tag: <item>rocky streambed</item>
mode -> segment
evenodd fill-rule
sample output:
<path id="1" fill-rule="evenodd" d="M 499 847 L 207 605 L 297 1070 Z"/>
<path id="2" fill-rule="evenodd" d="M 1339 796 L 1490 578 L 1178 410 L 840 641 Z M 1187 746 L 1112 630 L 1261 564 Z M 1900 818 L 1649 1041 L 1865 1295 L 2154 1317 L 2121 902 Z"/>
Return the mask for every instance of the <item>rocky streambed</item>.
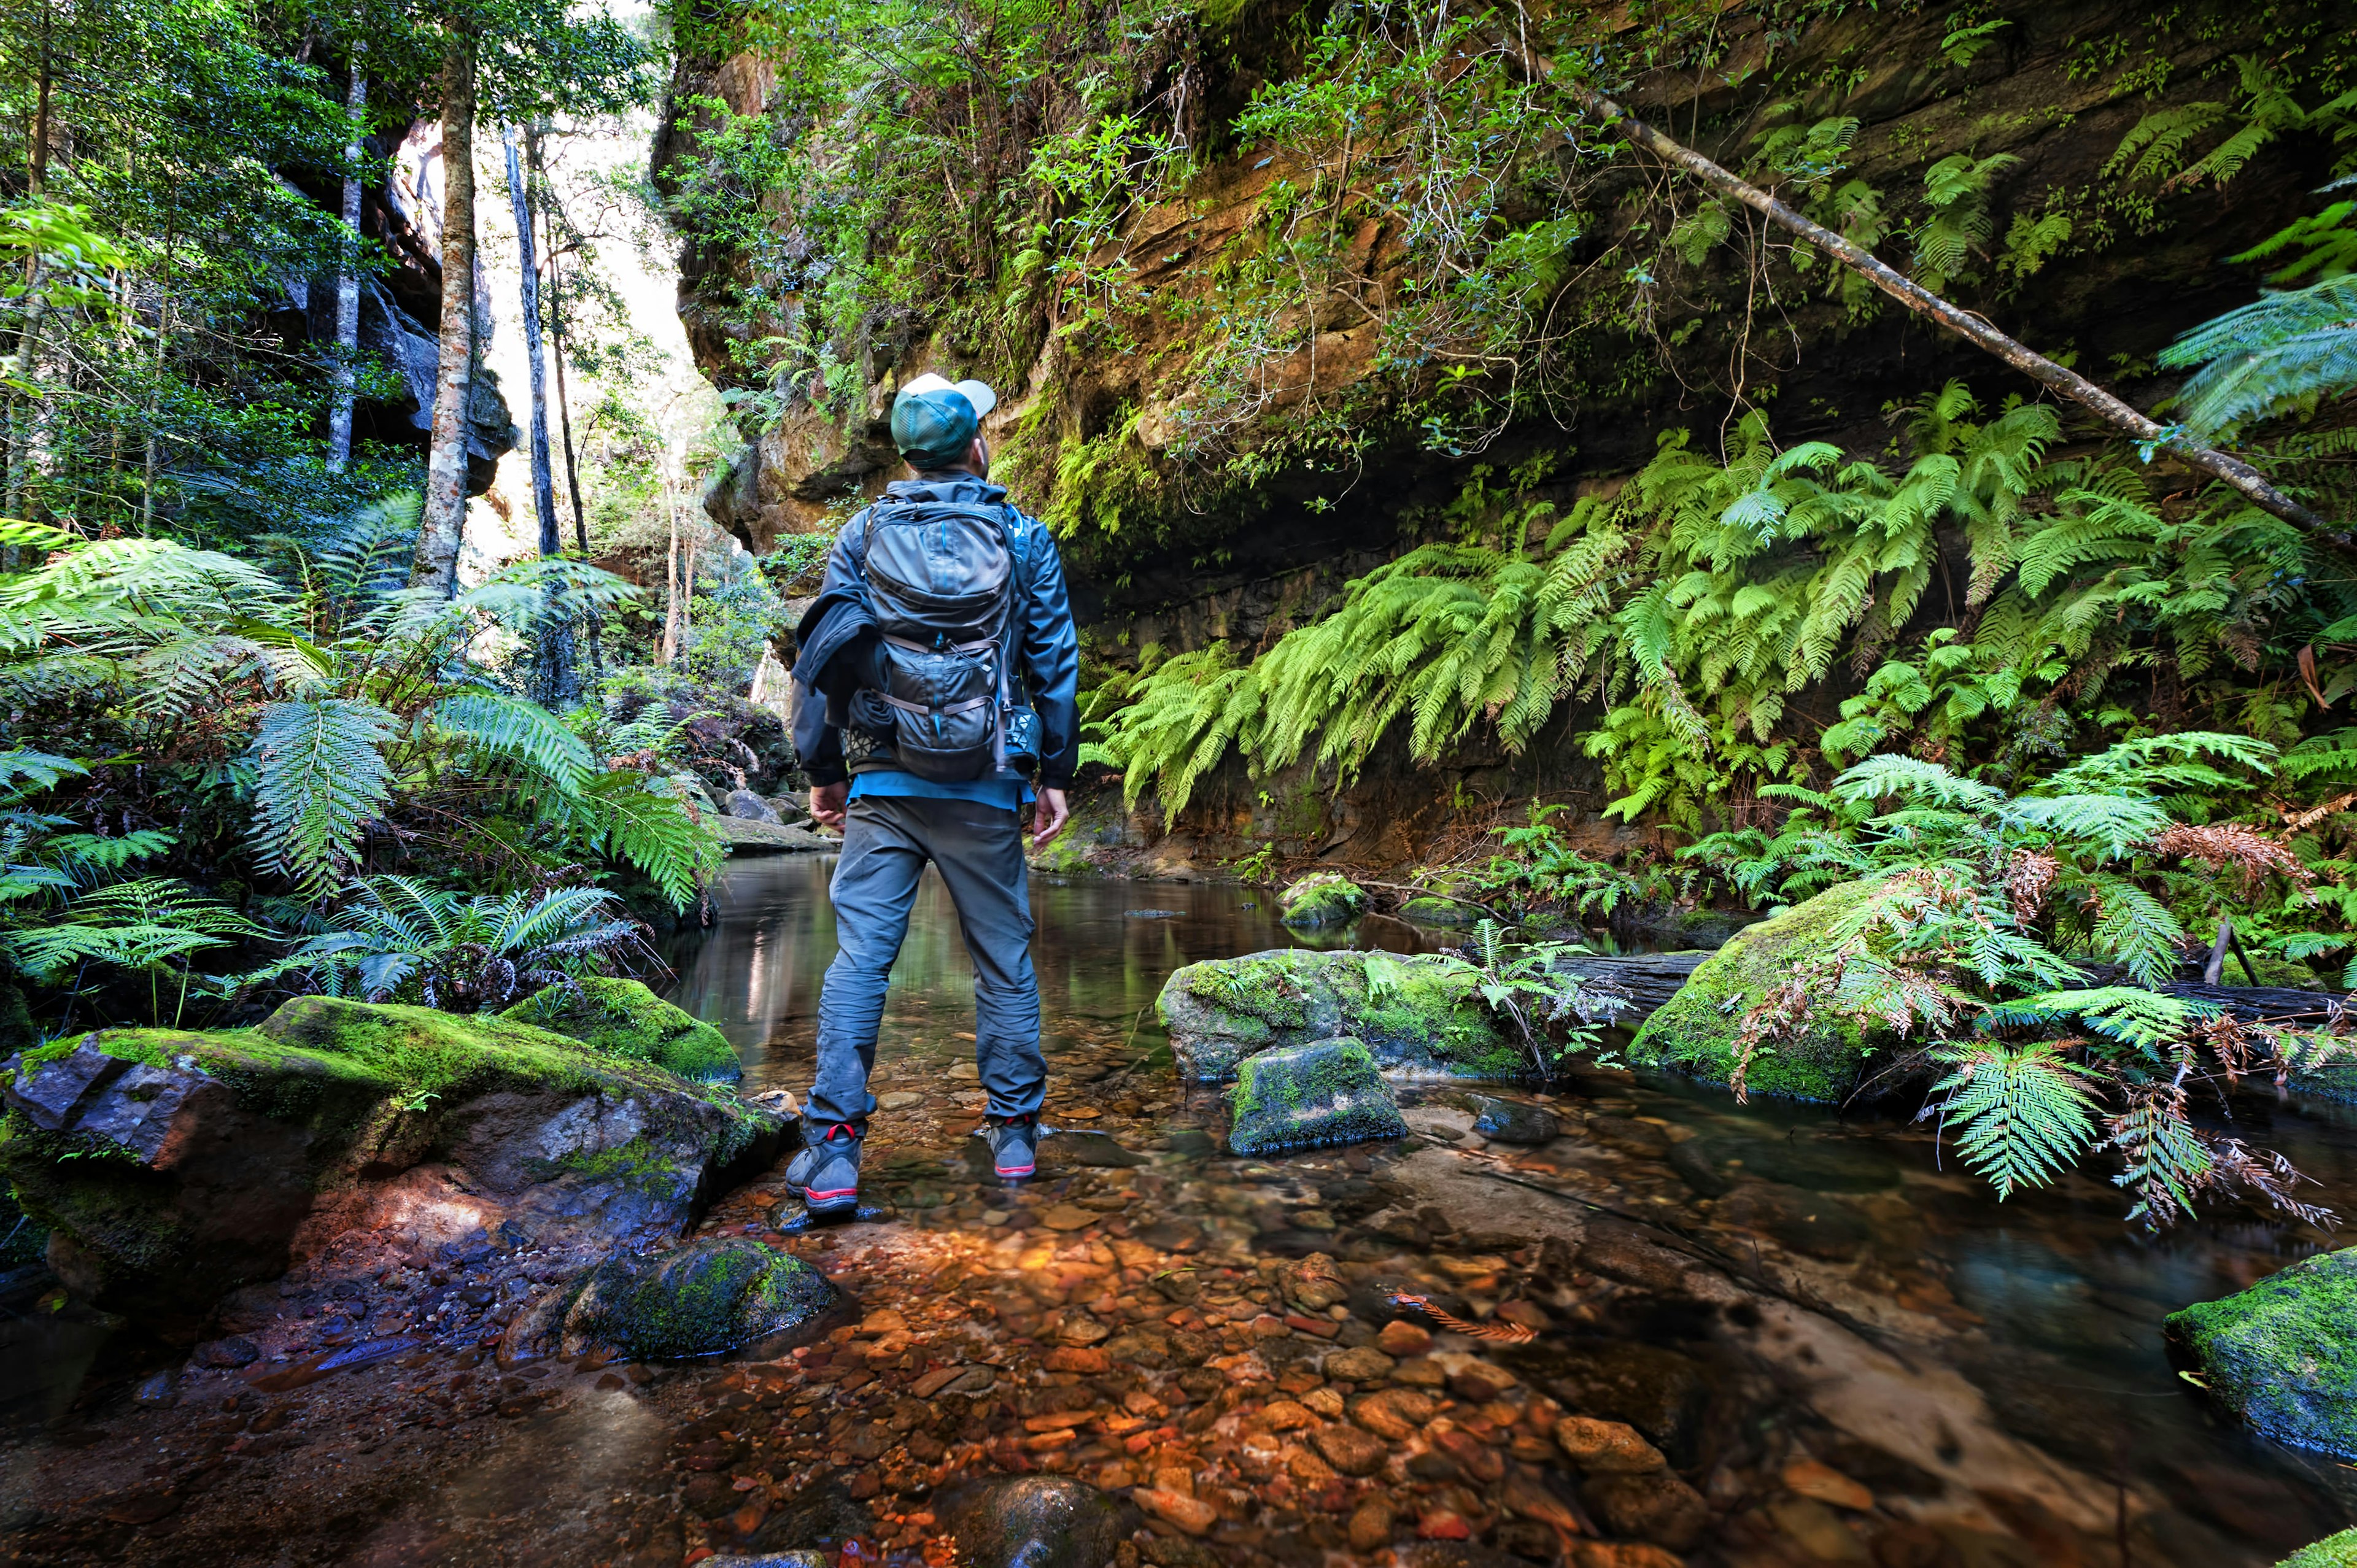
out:
<path id="1" fill-rule="evenodd" d="M 2082 1179 L 2005 1210 L 1938 1162 L 1921 1129 L 1728 1099 L 1651 1074 L 1583 1072 L 1550 1095 L 1432 1080 L 1397 1087 L 1399 1136 L 1270 1156 L 1231 1155 L 1229 1090 L 1189 1081 L 1150 1004 L 1187 961 L 1270 949 L 1285 939 L 1236 889 L 1040 886 L 1052 1083 L 1039 1181 L 1001 1188 L 981 1152 L 964 981 L 939 889 L 925 890 L 888 1025 L 865 1211 L 849 1226 L 809 1229 L 771 1162 L 684 1198 L 662 1228 L 590 1249 L 533 1223 L 529 1194 L 587 1179 L 581 1170 L 500 1190 L 469 1165 L 353 1175 L 356 1184 L 445 1180 L 437 1201 L 491 1203 L 499 1221 L 458 1230 L 357 1223 L 175 1342 L 94 1321 L 95 1356 L 23 1402 L 0 1466 L 10 1562 L 680 1564 L 799 1552 L 901 1563 L 1415 1565 L 2116 1563 L 2265 1563 L 2348 1522 L 2340 1467 L 2225 1424 L 2167 1362 L 2160 1320 L 2187 1302 L 2226 1294 L 2320 1240 L 2235 1215 L 2155 1246 L 2118 1229 L 2116 1195 Z M 732 873 L 717 940 L 686 957 L 679 1000 L 721 1026 L 746 1063 L 748 1095 L 807 1078 L 810 1006 L 826 946 L 816 862 Z M 650 1288 L 645 1269 L 593 1292 L 584 1276 L 619 1254 L 648 1262 L 703 1254 L 776 1259 L 785 1276 L 720 1267 L 730 1312 L 706 1356 L 581 1306 Z M 2275 1134 L 2331 1185 L 2357 1187 L 2337 1112 L 2287 1105 Z M 104 1307 L 35 1305 L 12 1328 L 101 1313 Z"/>

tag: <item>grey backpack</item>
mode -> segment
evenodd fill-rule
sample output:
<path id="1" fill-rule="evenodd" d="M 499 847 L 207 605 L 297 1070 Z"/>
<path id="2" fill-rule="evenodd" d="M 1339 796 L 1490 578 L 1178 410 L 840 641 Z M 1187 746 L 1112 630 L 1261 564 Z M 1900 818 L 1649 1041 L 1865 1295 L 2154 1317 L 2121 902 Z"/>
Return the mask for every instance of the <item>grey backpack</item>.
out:
<path id="1" fill-rule="evenodd" d="M 891 746 L 900 768 L 932 782 L 963 782 L 984 779 L 1006 765 L 1006 711 L 1013 706 L 1008 647 L 1015 617 L 1017 556 L 1002 507 L 995 505 L 887 499 L 868 508 L 864 533 L 865 573 L 881 644 L 875 664 L 878 693 L 891 714 Z"/>

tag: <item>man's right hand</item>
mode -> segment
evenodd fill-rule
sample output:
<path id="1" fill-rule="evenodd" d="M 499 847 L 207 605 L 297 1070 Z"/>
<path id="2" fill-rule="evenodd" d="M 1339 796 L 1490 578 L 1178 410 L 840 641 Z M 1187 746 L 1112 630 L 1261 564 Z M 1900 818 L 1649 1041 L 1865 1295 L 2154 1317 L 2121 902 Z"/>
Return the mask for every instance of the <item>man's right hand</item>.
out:
<path id="1" fill-rule="evenodd" d="M 811 811 L 813 818 L 822 825 L 840 831 L 843 827 L 849 786 L 846 781 L 814 787 L 811 792 Z"/>

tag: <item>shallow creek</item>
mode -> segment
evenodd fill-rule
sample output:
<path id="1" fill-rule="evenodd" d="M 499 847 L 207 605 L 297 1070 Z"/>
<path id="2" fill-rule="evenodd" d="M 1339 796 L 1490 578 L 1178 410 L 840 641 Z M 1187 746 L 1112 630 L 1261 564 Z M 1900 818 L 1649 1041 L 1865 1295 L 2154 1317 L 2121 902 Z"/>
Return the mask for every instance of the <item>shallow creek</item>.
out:
<path id="1" fill-rule="evenodd" d="M 1407 1091 L 1409 1140 L 1265 1161 L 1225 1156 L 1220 1092 L 1178 1083 L 1151 1004 L 1174 967 L 1289 943 L 1253 891 L 1209 885 L 1035 885 L 1050 1085 L 1039 1180 L 1003 1190 L 979 1145 L 968 973 L 947 897 L 927 880 L 886 1015 L 862 1219 L 810 1231 L 775 1172 L 721 1200 L 703 1228 L 764 1237 L 828 1271 L 855 1304 L 830 1337 L 780 1359 L 693 1368 L 496 1364 L 479 1349 L 440 1348 L 269 1394 L 208 1373 L 143 1406 L 132 1391 L 156 1364 L 127 1336 L 72 1388 L 18 1408 L 0 1466 L 7 1563 L 683 1564 L 703 1557 L 822 1547 L 834 1558 L 947 1568 L 946 1498 L 995 1473 L 1056 1472 L 1127 1494 L 1145 1512 L 1121 1568 L 1391 1562 L 1394 1568 L 1875 1563 L 1888 1568 L 2262 1564 L 2357 1519 L 2357 1472 L 2248 1439 L 2216 1420 L 2166 1359 L 2159 1322 L 2178 1305 L 2236 1289 L 2330 1240 L 2232 1208 L 2154 1240 L 2120 1224 L 2121 1196 L 2092 1178 L 1998 1205 L 1913 1125 L 1733 1101 L 1677 1081 L 1596 1070 L 1531 1101 L 1566 1134 L 1546 1144 L 1485 1144 L 1445 1085 Z M 726 1029 L 747 1060 L 747 1091 L 808 1086 L 818 986 L 834 945 L 821 857 L 740 863 L 726 875 L 717 929 L 680 953 L 675 1001 Z M 2344 1108 L 2250 1101 L 2236 1112 L 2322 1182 L 2321 1199 L 2357 1216 L 2357 1126 Z M 1668 1471 L 1573 1464 L 1555 1434 L 1566 1412 L 1631 1424 L 1667 1456 Z M 479 1330 L 511 1311 L 530 1252 L 497 1240 L 448 1272 L 480 1283 Z M 1414 949 L 1413 929 L 1373 919 L 1343 940 Z M 1416 1294 L 1471 1334 L 1393 1300 Z"/>

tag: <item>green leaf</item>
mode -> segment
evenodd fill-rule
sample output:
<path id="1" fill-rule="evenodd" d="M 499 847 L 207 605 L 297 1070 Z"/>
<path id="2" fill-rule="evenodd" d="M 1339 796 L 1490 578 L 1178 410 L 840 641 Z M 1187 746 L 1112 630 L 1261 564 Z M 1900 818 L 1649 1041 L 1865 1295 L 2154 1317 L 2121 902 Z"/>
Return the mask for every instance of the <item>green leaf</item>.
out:
<path id="1" fill-rule="evenodd" d="M 387 809 L 392 774 L 382 747 L 399 732 L 395 717 L 376 704 L 353 699 L 331 698 L 265 705 L 251 752 L 256 769 L 253 836 L 263 867 L 293 882 L 301 897 L 317 900 L 334 889 L 357 864 L 362 830 Z"/>
<path id="2" fill-rule="evenodd" d="M 2044 1042 L 2015 1047 L 1999 1044 L 1944 1047 L 1936 1055 L 1954 1069 L 1932 1091 L 1945 1096 L 1937 1108 L 1943 1124 L 1953 1122 L 1958 1129 L 1957 1150 L 1970 1167 L 1993 1184 L 2002 1202 L 2018 1187 L 2043 1187 L 2077 1162 L 2095 1143 L 2097 1104 L 2085 1086 L 2089 1074 L 2065 1058 L 2059 1047 Z"/>

